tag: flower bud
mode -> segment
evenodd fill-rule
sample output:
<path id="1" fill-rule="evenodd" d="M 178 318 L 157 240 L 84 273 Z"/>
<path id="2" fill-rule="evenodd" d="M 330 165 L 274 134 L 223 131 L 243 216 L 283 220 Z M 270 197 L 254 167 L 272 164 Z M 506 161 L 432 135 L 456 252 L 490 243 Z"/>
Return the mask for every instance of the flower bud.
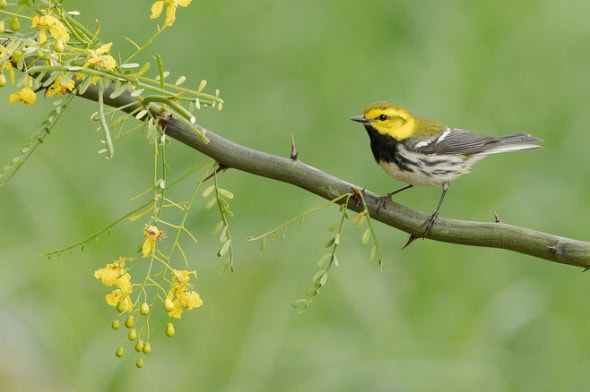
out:
<path id="1" fill-rule="evenodd" d="M 164 305 L 164 309 L 165 307 L 166 312 L 170 312 L 174 310 L 174 305 L 173 300 L 167 297 L 165 300 Z"/>
<path id="2" fill-rule="evenodd" d="M 149 314 L 150 308 L 148 303 L 145 302 L 141 304 L 140 310 L 140 314 L 145 316 L 145 315 Z"/>
<path id="3" fill-rule="evenodd" d="M 171 337 L 175 335 L 175 331 L 173 323 L 167 323 L 166 329 L 165 332 L 166 336 Z"/>
<path id="4" fill-rule="evenodd" d="M 10 22 L 10 27 L 13 32 L 18 31 L 20 28 L 20 22 L 18 18 L 17 17 L 13 17 Z"/>
<path id="5" fill-rule="evenodd" d="M 135 319 L 133 315 L 129 315 L 126 320 L 125 322 L 125 326 L 128 328 L 132 328 L 135 324 Z"/>
<path id="6" fill-rule="evenodd" d="M 151 353 L 151 344 L 148 342 L 146 342 L 143 347 L 142 350 L 143 353 L 146 354 L 146 355 Z"/>

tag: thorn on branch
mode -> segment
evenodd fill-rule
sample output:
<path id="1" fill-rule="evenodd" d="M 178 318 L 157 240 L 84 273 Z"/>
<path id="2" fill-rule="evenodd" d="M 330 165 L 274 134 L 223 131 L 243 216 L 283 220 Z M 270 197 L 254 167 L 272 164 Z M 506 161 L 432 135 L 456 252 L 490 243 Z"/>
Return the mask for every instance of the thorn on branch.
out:
<path id="1" fill-rule="evenodd" d="M 547 248 L 551 254 L 555 255 L 559 255 L 560 251 L 560 248 L 559 243 L 555 243 L 554 245 L 547 246 Z"/>
<path id="2" fill-rule="evenodd" d="M 497 211 L 492 211 L 494 216 L 495 222 L 496 223 L 501 223 L 501 221 L 497 213 L 495 212 Z"/>
<path id="3" fill-rule="evenodd" d="M 355 200 L 355 206 L 357 207 L 361 206 L 364 198 L 365 188 L 361 189 L 363 190 L 356 189 L 358 188 L 351 187 L 351 190 L 353 194 L 353 196 Z"/>
<path id="4" fill-rule="evenodd" d="M 402 250 L 406 249 L 407 247 L 417 239 L 420 238 L 412 234 L 409 237 L 408 241 L 406 243 L 401 249 Z"/>
<path id="5" fill-rule="evenodd" d="M 168 126 L 173 118 L 173 116 L 172 114 L 168 114 L 164 116 L 159 116 L 158 119 L 163 133 L 166 134 L 166 130 Z"/>
<path id="6" fill-rule="evenodd" d="M 295 144 L 293 133 L 291 133 L 291 151 L 290 156 L 291 160 L 296 161 L 298 160 L 298 153 L 296 149 Z"/>
<path id="7" fill-rule="evenodd" d="M 222 164 L 218 162 L 218 166 L 215 171 L 204 179 L 203 182 L 205 182 L 207 181 L 217 174 L 224 171 L 228 169 L 229 167 Z"/>

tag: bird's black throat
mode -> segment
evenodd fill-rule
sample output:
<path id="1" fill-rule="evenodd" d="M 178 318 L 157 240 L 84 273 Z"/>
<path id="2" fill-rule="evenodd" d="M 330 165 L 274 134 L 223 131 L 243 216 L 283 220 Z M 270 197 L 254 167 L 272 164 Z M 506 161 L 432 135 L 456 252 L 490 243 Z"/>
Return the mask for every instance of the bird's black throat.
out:
<path id="1" fill-rule="evenodd" d="M 377 163 L 384 161 L 385 162 L 394 164 L 401 170 L 413 172 L 415 165 L 410 165 L 414 163 L 407 159 L 399 153 L 400 144 L 397 140 L 390 136 L 381 134 L 368 124 L 364 126 L 370 138 L 370 146 L 375 159 Z"/>

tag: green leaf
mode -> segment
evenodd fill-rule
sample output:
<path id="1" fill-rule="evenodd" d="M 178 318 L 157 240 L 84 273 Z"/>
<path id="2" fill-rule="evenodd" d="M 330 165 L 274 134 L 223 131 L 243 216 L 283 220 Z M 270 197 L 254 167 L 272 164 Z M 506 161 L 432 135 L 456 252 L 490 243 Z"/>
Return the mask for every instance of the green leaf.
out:
<path id="1" fill-rule="evenodd" d="M 328 229 L 330 232 L 335 231 L 337 230 L 340 224 L 341 223 L 337 222 L 333 224 L 328 227 Z"/>
<path id="2" fill-rule="evenodd" d="M 222 246 L 218 253 L 218 257 L 222 257 L 223 256 L 227 253 L 230 248 L 231 244 L 231 240 L 228 239 Z"/>
<path id="3" fill-rule="evenodd" d="M 335 238 L 332 238 L 330 239 L 324 244 L 325 248 L 328 248 L 335 244 Z"/>
<path id="4" fill-rule="evenodd" d="M 224 223 L 223 221 L 219 221 L 215 226 L 212 231 L 212 235 L 215 236 L 217 236 L 220 232 L 224 225 Z"/>
<path id="5" fill-rule="evenodd" d="M 128 89 L 129 85 L 125 83 L 121 83 L 118 79 L 115 83 L 115 87 L 113 91 L 109 96 L 112 99 L 116 98 L 122 94 Z"/>
<path id="6" fill-rule="evenodd" d="M 337 246 L 341 245 L 340 244 L 340 235 L 338 232 L 334 238 L 334 244 Z"/>
<path id="7" fill-rule="evenodd" d="M 218 201 L 214 198 L 210 198 L 205 205 L 205 209 L 211 209 L 216 203 Z"/>
<path id="8" fill-rule="evenodd" d="M 323 269 L 318 271 L 317 271 L 312 278 L 312 283 L 315 285 L 322 286 L 321 281 L 325 281 L 327 278 L 324 278 L 324 275 L 327 275 L 327 271 Z"/>
<path id="9" fill-rule="evenodd" d="M 291 307 L 295 309 L 297 309 L 306 308 L 308 305 L 308 300 L 306 299 L 299 299 L 291 302 Z"/>
<path id="10" fill-rule="evenodd" d="M 215 186 L 214 185 L 210 185 L 203 191 L 202 196 L 205 198 L 207 198 L 215 188 Z"/>
<path id="11" fill-rule="evenodd" d="M 228 227 L 224 222 L 224 226 L 223 226 L 221 231 L 219 235 L 219 241 L 221 242 L 225 242 L 228 238 L 227 231 L 228 233 Z"/>
<path id="12" fill-rule="evenodd" d="M 232 199 L 234 198 L 234 194 L 231 192 L 227 190 L 222 188 L 218 188 L 218 190 L 217 190 L 220 195 L 228 199 Z"/>
<path id="13" fill-rule="evenodd" d="M 318 260 L 318 267 L 325 270 L 326 269 L 328 268 L 332 259 L 332 255 L 331 254 L 327 254 L 323 256 Z"/>
<path id="14" fill-rule="evenodd" d="M 371 235 L 371 230 L 367 228 L 364 232 L 361 239 L 361 243 L 364 245 L 365 245 L 369 242 Z"/>
<path id="15" fill-rule="evenodd" d="M 265 237 L 262 237 L 260 243 L 260 250 L 264 250 L 266 241 Z"/>

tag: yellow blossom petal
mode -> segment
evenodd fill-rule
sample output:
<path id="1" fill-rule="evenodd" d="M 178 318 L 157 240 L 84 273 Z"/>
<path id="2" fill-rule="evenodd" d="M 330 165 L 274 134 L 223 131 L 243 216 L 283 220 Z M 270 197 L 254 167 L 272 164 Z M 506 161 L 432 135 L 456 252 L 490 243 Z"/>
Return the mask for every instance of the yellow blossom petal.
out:
<path id="1" fill-rule="evenodd" d="M 71 80 L 64 84 L 62 82 L 63 77 L 58 77 L 53 83 L 47 90 L 47 97 L 51 97 L 55 95 L 65 95 L 67 92 L 72 91 L 75 86 L 75 81 Z"/>
<path id="2" fill-rule="evenodd" d="M 38 29 L 41 25 L 41 15 L 37 14 L 34 17 L 33 15 L 31 27 Z"/>
<path id="3" fill-rule="evenodd" d="M 154 19 L 159 17 L 163 11 L 164 1 L 157 1 L 152 5 L 151 10 L 151 12 L 150 19 Z"/>
<path id="4" fill-rule="evenodd" d="M 5 62 L 4 64 L 3 62 L 3 67 L 8 70 L 9 74 L 10 83 L 13 85 L 15 84 L 15 73 L 11 63 L 9 62 Z"/>
<path id="5" fill-rule="evenodd" d="M 60 40 L 64 42 L 69 42 L 70 36 L 66 28 L 59 20 L 54 17 L 50 15 L 45 15 L 45 24 L 48 28 L 50 33 L 56 40 Z"/>
<path id="6" fill-rule="evenodd" d="M 164 25 L 167 26 L 171 26 L 174 24 L 175 20 L 176 9 L 176 5 L 168 5 L 166 11 L 166 15 Z"/>
<path id="7" fill-rule="evenodd" d="M 153 225 L 146 225 L 144 228 L 144 241 L 142 245 L 141 252 L 144 258 L 152 254 L 155 250 L 156 245 L 156 241 L 164 236 L 164 232 Z"/>
<path id="8" fill-rule="evenodd" d="M 118 305 L 119 303 L 123 298 L 123 293 L 121 289 L 116 289 L 111 292 L 111 293 L 106 295 L 106 300 L 107 304 L 114 307 Z"/>
<path id="9" fill-rule="evenodd" d="M 169 316 L 175 318 L 180 319 L 183 311 L 183 307 L 179 300 L 177 298 L 173 300 L 174 307 L 172 311 L 168 312 Z"/>
<path id="10" fill-rule="evenodd" d="M 19 91 L 14 93 L 9 96 L 9 103 L 14 103 L 21 102 L 26 105 L 32 104 L 36 101 L 37 97 L 35 92 L 29 87 L 25 87 Z"/>
<path id="11" fill-rule="evenodd" d="M 192 309 L 203 305 L 203 301 L 198 293 L 194 291 L 189 291 L 191 292 L 184 292 L 179 298 L 179 299 L 183 306 L 184 307 L 188 309 Z"/>
<path id="12" fill-rule="evenodd" d="M 108 43 L 103 45 L 94 51 L 97 54 L 103 54 L 109 52 L 111 48 L 113 43 L 111 42 Z"/>

